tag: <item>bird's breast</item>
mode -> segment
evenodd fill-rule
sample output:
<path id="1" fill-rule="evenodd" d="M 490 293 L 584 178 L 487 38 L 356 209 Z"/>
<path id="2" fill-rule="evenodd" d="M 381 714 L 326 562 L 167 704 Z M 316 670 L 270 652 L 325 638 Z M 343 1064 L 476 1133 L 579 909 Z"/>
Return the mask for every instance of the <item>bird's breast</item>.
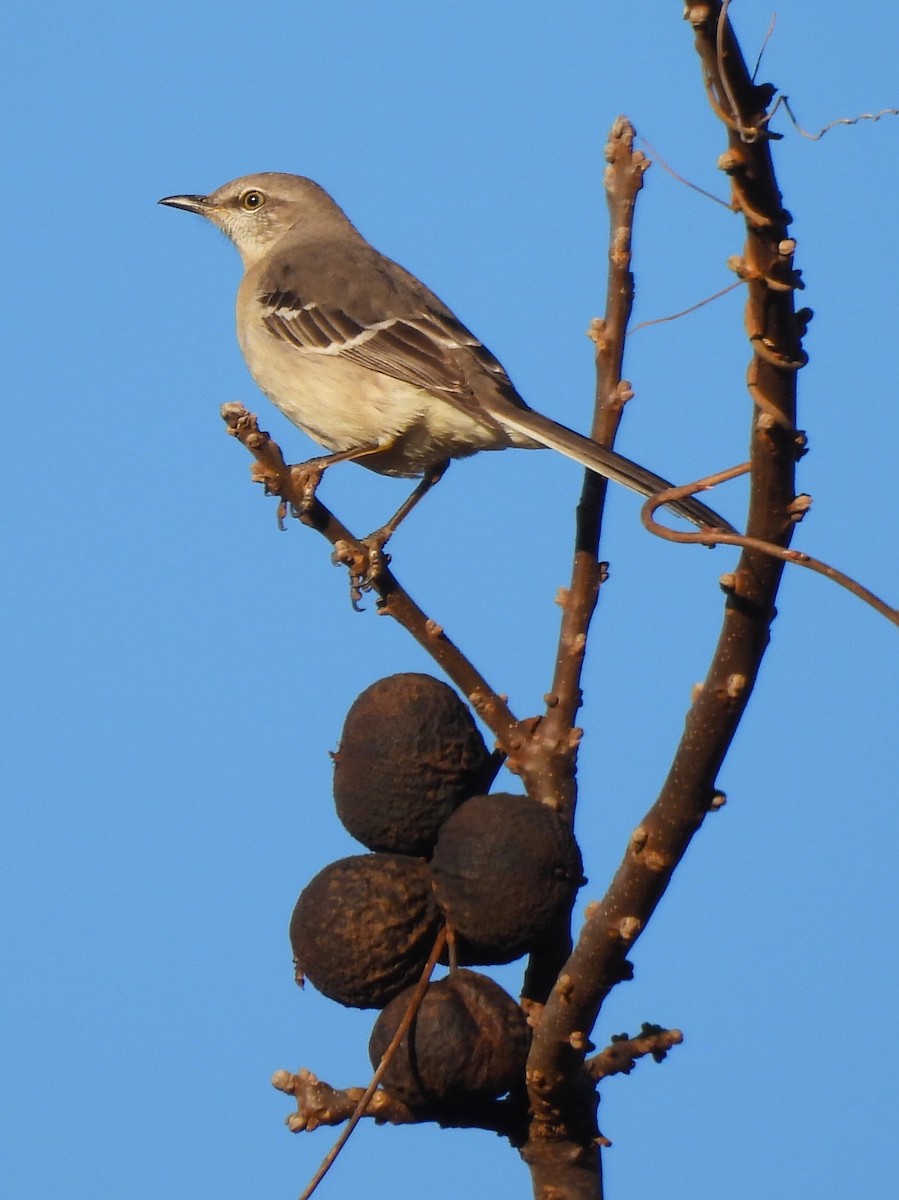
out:
<path id="1" fill-rule="evenodd" d="M 449 459 L 468 456 L 480 450 L 505 448 L 513 442 L 501 428 L 475 420 L 450 399 L 426 392 L 419 387 L 349 361 L 336 352 L 303 350 L 271 334 L 263 323 L 252 321 L 238 325 L 238 339 L 249 369 L 260 389 L 290 421 L 327 450 L 334 452 L 373 446 L 382 447 L 376 456 L 362 464 L 387 475 L 416 476 Z"/>

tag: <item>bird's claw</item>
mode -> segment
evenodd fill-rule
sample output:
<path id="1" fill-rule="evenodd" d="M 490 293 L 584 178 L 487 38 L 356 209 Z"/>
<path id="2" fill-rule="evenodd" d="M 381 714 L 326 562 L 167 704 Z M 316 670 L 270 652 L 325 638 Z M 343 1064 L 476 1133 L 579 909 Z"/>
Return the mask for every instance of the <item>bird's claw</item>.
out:
<path id="1" fill-rule="evenodd" d="M 290 467 L 291 478 L 295 488 L 295 493 L 299 495 L 299 503 L 295 502 L 293 506 L 296 516 L 301 517 L 307 514 L 311 508 L 325 469 L 321 460 L 314 459 L 305 463 L 297 464 Z"/>
<path id="2" fill-rule="evenodd" d="M 390 561 L 390 557 L 384 549 L 386 539 L 382 537 L 379 531 L 359 541 L 342 540 L 335 543 L 331 561 L 336 565 L 343 565 L 349 570 L 351 604 L 355 610 L 361 611 L 361 601 L 363 593 L 371 590 L 382 577 Z"/>
<path id="3" fill-rule="evenodd" d="M 367 567 L 365 575 L 365 590 L 369 590 L 377 582 L 382 578 L 392 558 L 384 548 L 388 537 L 381 531 L 376 531 L 362 540 L 361 544 L 367 552 Z"/>

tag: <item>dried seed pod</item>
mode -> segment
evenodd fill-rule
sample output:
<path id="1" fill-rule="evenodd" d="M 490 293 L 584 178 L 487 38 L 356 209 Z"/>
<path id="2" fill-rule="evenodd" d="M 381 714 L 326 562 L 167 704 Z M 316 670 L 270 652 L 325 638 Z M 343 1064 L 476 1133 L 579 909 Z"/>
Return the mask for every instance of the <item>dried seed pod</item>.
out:
<path id="1" fill-rule="evenodd" d="M 537 947 L 550 928 L 559 911 L 570 903 L 577 888 L 583 883 L 581 856 L 570 828 L 551 809 L 528 797 L 499 794 L 469 798 L 442 826 L 431 864 L 438 903 L 446 916 L 448 926 L 457 933 L 458 961 L 465 963 L 505 963 Z"/>
<path id="2" fill-rule="evenodd" d="M 325 867 L 305 888 L 296 903 L 289 927 L 298 984 L 307 977 L 319 992 L 346 1006 L 380 1008 L 419 976 L 433 947 L 441 918 L 433 896 L 429 869 L 421 860 L 399 855 L 371 854 L 347 857 Z"/>
<path id="3" fill-rule="evenodd" d="M 440 981 L 429 985 L 415 1019 L 386 1070 L 381 1086 L 417 1112 L 437 1112 L 455 1109 L 474 1101 L 495 1099 L 523 1082 L 531 1032 L 521 1008 L 493 979 L 462 968 Z M 413 988 L 408 989 L 392 1000 L 377 1019 L 368 1045 L 372 1066 L 377 1066 L 405 1013 Z"/>
<path id="4" fill-rule="evenodd" d="M 349 832 L 371 850 L 429 856 L 441 824 L 467 797 L 490 786 L 492 759 L 467 707 L 450 687 L 429 675 L 403 672 L 380 680 L 361 693 L 348 712 L 339 749 L 335 754 L 334 792 L 337 814 Z"/>

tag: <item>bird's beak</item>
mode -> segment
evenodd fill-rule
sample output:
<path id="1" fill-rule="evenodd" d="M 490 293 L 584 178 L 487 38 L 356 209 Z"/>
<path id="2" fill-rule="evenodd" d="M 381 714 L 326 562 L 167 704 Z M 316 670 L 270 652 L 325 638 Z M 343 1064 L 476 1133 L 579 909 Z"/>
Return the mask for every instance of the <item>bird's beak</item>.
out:
<path id="1" fill-rule="evenodd" d="M 207 196 L 201 195 L 174 195 L 160 199 L 157 203 L 205 215 L 208 213 L 209 200 Z"/>

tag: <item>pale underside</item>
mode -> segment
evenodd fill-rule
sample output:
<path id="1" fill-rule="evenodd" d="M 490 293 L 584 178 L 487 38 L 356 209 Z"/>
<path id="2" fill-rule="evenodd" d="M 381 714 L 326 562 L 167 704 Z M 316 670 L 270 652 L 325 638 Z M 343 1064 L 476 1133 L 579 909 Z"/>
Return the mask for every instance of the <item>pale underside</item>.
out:
<path id="1" fill-rule="evenodd" d="M 259 319 L 245 322 L 237 329 L 241 347 L 253 377 L 272 402 L 311 438 L 333 453 L 377 445 L 381 450 L 358 461 L 386 475 L 416 476 L 449 459 L 467 456 L 482 450 L 538 447 L 536 442 L 479 409 L 463 374 L 463 364 L 478 343 L 460 326 L 454 326 L 430 313 L 417 318 L 388 320 L 364 329 L 341 311 L 312 304 L 303 305 L 289 294 L 279 292 L 253 298 L 259 306 Z M 513 389 L 500 365 L 484 351 L 483 384 Z"/>

